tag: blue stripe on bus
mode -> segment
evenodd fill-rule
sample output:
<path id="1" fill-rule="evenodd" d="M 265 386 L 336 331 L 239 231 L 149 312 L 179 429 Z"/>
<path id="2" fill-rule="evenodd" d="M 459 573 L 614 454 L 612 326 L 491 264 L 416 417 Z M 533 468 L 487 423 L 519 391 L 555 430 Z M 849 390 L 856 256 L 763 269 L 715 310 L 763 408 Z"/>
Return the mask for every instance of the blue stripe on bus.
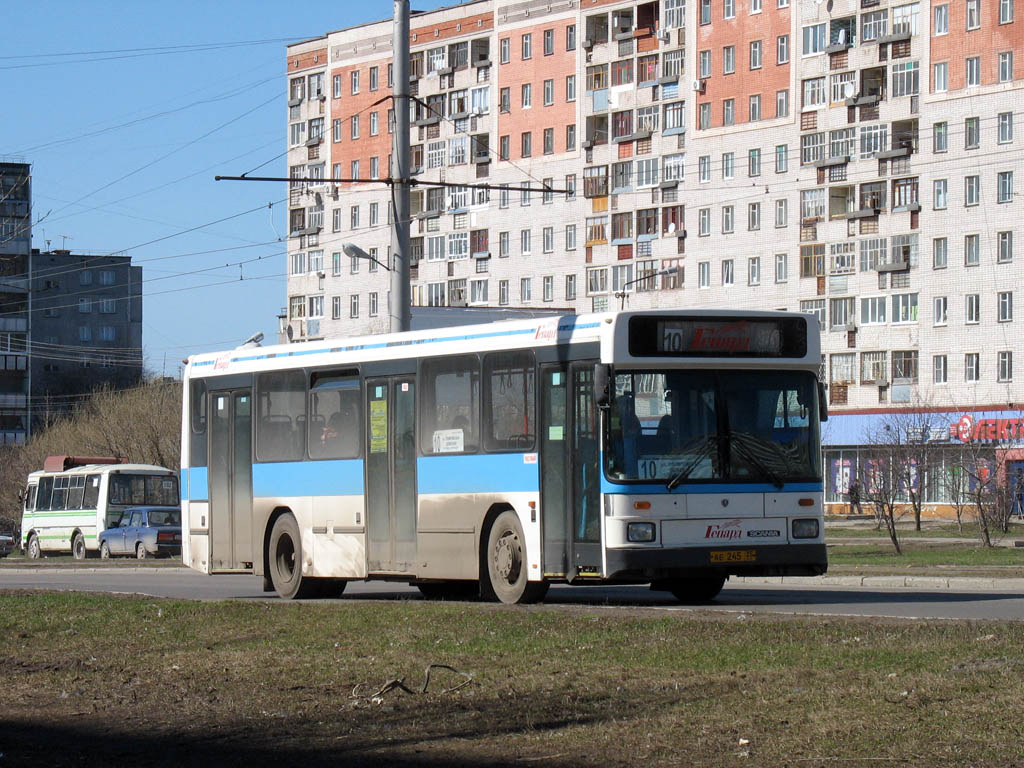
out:
<path id="1" fill-rule="evenodd" d="M 733 493 L 822 493 L 823 484 L 812 482 L 787 483 L 780 489 L 769 483 L 704 483 L 683 484 L 669 492 L 666 487 L 666 483 L 648 484 L 630 483 L 616 484 L 602 476 L 601 493 L 636 494 L 710 494 Z"/>
<path id="2" fill-rule="evenodd" d="M 180 488 L 181 500 L 201 501 L 208 500 L 208 467 L 193 467 L 181 469 Z"/>
<path id="3" fill-rule="evenodd" d="M 421 457 L 417 460 L 418 494 L 455 494 L 505 492 L 537 492 L 539 488 L 538 463 L 526 463 L 524 457 L 531 454 L 500 454 L 456 455 Z"/>
<path id="4" fill-rule="evenodd" d="M 304 461 L 254 464 L 252 468 L 253 496 L 258 497 L 353 495 L 362 495 L 364 491 L 363 461 L 359 459 L 344 460 Z"/>
<path id="5" fill-rule="evenodd" d="M 352 345 L 325 349 L 306 349 L 255 355 L 250 355 L 231 358 L 229 362 L 234 363 L 329 353 L 373 350 L 404 346 L 422 345 L 456 341 L 466 341 L 513 336 L 536 335 L 538 327 L 496 332 L 487 332 L 457 336 L 449 336 Z M 600 327 L 598 322 L 576 324 L 571 322 L 559 324 L 556 332 L 570 332 Z M 194 367 L 214 365 L 218 361 L 209 360 L 192 363 Z"/>

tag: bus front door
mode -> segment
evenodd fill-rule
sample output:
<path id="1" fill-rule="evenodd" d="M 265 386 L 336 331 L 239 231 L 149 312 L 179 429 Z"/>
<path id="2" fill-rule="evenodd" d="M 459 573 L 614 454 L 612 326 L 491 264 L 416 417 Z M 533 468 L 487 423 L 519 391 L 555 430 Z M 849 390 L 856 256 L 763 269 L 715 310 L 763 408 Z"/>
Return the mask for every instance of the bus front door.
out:
<path id="1" fill-rule="evenodd" d="M 210 393 L 209 507 L 210 573 L 251 570 L 253 559 L 252 526 L 252 450 L 251 389 L 245 389 Z"/>
<path id="2" fill-rule="evenodd" d="M 593 362 L 568 367 L 561 365 L 543 366 L 541 376 L 541 500 L 543 539 L 543 565 L 545 577 L 573 579 L 599 576 L 601 572 L 599 430 L 599 416 L 594 402 L 593 379 Z"/>
<path id="3" fill-rule="evenodd" d="M 410 375 L 366 380 L 366 427 L 365 498 L 368 540 L 367 544 L 368 568 L 370 573 L 397 574 L 413 573 L 415 569 L 416 548 L 416 508 L 415 381 Z"/>

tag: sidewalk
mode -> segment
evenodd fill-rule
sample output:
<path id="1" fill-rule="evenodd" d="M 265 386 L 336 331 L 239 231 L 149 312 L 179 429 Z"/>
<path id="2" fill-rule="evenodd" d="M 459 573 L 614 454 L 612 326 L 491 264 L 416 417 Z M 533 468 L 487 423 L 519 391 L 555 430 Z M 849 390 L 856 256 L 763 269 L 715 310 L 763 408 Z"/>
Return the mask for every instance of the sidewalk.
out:
<path id="1" fill-rule="evenodd" d="M 969 591 L 987 591 L 1024 593 L 1024 578 L 1014 578 L 924 575 L 889 575 L 847 574 L 827 575 L 816 577 L 730 577 L 729 583 L 756 585 L 784 585 L 813 587 L 844 587 L 882 589 L 923 589 Z"/>

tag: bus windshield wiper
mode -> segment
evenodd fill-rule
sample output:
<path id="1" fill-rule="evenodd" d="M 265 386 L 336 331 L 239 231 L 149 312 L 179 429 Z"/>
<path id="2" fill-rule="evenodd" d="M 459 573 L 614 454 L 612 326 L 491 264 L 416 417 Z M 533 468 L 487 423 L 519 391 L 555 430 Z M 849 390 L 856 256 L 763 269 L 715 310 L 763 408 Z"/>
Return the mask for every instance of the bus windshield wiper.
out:
<path id="1" fill-rule="evenodd" d="M 737 454 L 756 469 L 760 471 L 776 488 L 781 490 L 784 486 L 784 482 L 776 472 L 757 454 L 756 449 L 762 447 L 763 442 L 755 436 L 749 433 L 740 431 L 730 431 L 728 436 L 730 447 L 736 450 Z"/>
<path id="2" fill-rule="evenodd" d="M 684 452 L 693 447 L 697 448 L 695 455 L 688 463 L 667 482 L 666 487 L 668 491 L 672 491 L 688 478 L 690 474 L 707 455 L 712 447 L 717 447 L 719 436 L 715 435 L 705 435 L 693 441 L 682 448 L 680 452 Z"/>

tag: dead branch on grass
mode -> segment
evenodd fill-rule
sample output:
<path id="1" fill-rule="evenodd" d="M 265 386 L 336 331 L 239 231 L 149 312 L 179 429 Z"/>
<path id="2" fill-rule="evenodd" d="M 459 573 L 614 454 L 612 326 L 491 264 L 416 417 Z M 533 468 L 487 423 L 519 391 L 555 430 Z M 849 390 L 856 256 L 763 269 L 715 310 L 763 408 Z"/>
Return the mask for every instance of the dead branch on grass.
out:
<path id="1" fill-rule="evenodd" d="M 463 682 L 451 688 L 446 688 L 441 691 L 442 695 L 452 693 L 473 682 L 472 676 L 449 665 L 443 664 L 429 664 L 426 668 L 424 674 L 425 678 L 422 686 L 418 693 L 425 694 L 428 690 L 431 677 L 431 671 L 435 669 L 443 669 L 453 672 L 466 678 Z M 359 683 L 353 687 L 349 698 L 374 700 L 396 689 L 415 696 L 417 692 L 404 685 L 405 677 L 390 680 L 369 696 L 358 695 Z"/>

